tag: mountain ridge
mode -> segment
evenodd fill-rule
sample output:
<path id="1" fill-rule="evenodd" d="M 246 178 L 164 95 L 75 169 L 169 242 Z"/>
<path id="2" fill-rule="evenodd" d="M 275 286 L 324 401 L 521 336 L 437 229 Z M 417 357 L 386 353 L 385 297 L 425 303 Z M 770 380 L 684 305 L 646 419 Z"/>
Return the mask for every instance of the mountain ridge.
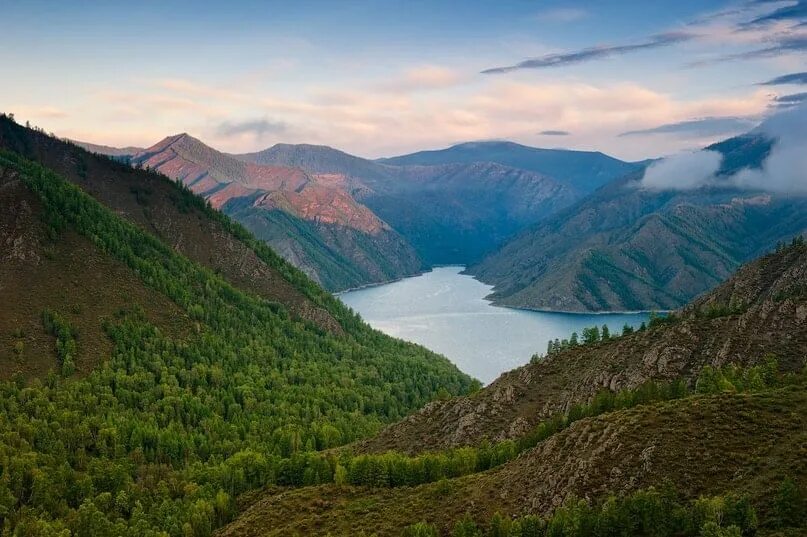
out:
<path id="1" fill-rule="evenodd" d="M 643 172 L 635 172 L 629 176 L 605 185 L 588 197 L 555 214 L 553 218 L 524 231 L 495 253 L 468 268 L 468 272 L 494 287 L 490 297 L 496 304 L 540 310 L 587 311 L 674 309 L 719 283 L 744 262 L 756 257 L 776 244 L 807 229 L 807 198 L 740 189 L 720 182 L 694 191 L 650 190 L 638 187 Z M 745 167 L 759 167 L 770 151 L 771 143 L 757 136 L 742 136 L 708 147 L 725 154 L 720 175 L 722 181 Z"/>
<path id="2" fill-rule="evenodd" d="M 296 167 L 257 164 L 246 162 L 215 150 L 186 133 L 168 137 L 133 157 L 131 161 L 134 165 L 150 167 L 177 179 L 246 226 L 260 238 L 266 241 L 318 282 L 335 291 L 368 283 L 387 281 L 417 272 L 424 266 L 409 245 L 388 225 L 337 185 L 321 181 Z"/>
<path id="3" fill-rule="evenodd" d="M 378 162 L 397 165 L 463 163 L 488 161 L 536 172 L 553 177 L 570 187 L 585 193 L 591 192 L 611 181 L 625 175 L 638 168 L 637 164 L 625 162 L 598 151 L 582 151 L 578 150 L 537 148 L 509 141 L 478 141 L 457 144 L 444 149 L 422 151 L 401 156 L 379 159 Z"/>
<path id="4" fill-rule="evenodd" d="M 354 156 L 326 146 L 278 144 L 264 151 L 237 156 L 242 159 L 263 164 L 299 166 L 310 174 L 340 182 L 355 198 L 368 207 L 409 241 L 427 265 L 470 263 L 493 250 L 518 231 L 574 201 L 580 194 L 574 189 L 547 175 L 494 162 L 443 163 L 432 165 L 395 166 Z"/>

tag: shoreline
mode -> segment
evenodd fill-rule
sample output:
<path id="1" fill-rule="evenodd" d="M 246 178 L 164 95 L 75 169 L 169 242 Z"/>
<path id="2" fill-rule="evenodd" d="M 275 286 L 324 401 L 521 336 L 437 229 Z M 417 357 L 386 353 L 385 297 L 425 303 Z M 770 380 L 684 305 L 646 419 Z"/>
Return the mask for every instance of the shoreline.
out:
<path id="1" fill-rule="evenodd" d="M 410 278 L 418 277 L 431 272 L 436 268 L 455 267 L 465 267 L 465 265 L 457 264 L 448 264 L 444 265 L 434 265 L 424 270 L 405 276 L 381 282 L 370 283 L 359 286 L 346 289 L 340 291 L 332 292 L 333 296 L 339 296 L 346 293 L 394 283 Z"/>
<path id="2" fill-rule="evenodd" d="M 551 313 L 569 315 L 629 315 L 659 313 L 660 314 L 668 314 L 677 310 L 660 310 L 656 309 L 638 310 L 622 310 L 588 311 L 558 310 L 499 304 L 490 299 L 490 295 L 483 297 L 491 306 L 519 311 L 524 311 L 540 313 Z M 336 297 L 346 293 L 376 287 L 394 283 L 410 278 L 418 277 L 431 272 L 438 268 L 456 267 L 461 269 L 460 275 L 468 276 L 477 281 L 485 285 L 489 285 L 482 281 L 472 274 L 466 272 L 467 266 L 460 264 L 438 264 L 416 273 L 382 282 L 369 283 L 361 286 L 355 287 L 332 293 Z"/>
<path id="3" fill-rule="evenodd" d="M 513 306 L 495 303 L 486 298 L 490 303 L 491 306 L 523 311 L 542 313 L 554 313 L 568 315 L 624 315 L 647 314 L 655 313 L 662 314 L 668 314 L 677 310 L 657 310 L 653 309 L 645 310 L 616 310 L 594 311 L 555 310 L 551 309 L 533 308 L 522 306 Z"/>

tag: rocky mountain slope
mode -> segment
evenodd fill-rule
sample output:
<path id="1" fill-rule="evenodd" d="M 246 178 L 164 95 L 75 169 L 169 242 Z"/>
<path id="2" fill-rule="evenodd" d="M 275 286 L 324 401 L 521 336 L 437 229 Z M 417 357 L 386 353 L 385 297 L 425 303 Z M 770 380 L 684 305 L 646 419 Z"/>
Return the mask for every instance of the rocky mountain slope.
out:
<path id="1" fill-rule="evenodd" d="M 638 182 L 644 172 L 636 172 L 633 176 L 608 184 L 590 196 L 518 236 L 496 253 L 469 269 L 469 273 L 494 286 L 493 299 L 498 304 L 527 308 L 572 311 L 672 309 L 681 306 L 726 278 L 742 263 L 773 247 L 776 243 L 807 229 L 807 198 L 803 196 L 757 192 L 715 185 L 693 190 L 651 190 L 640 188 Z M 709 148 L 724 153 L 723 174 L 729 174 L 745 167 L 758 167 L 770 151 L 770 142 L 759 136 L 735 138 Z"/>
<path id="2" fill-rule="evenodd" d="M 386 281 L 415 273 L 424 267 L 407 242 L 387 224 L 344 190 L 338 181 L 314 177 L 295 167 L 251 164 L 243 162 L 213 149 L 185 133 L 167 138 L 155 145 L 132 156 L 131 164 L 154 169 L 181 182 L 241 223 L 312 278 L 331 290 L 340 290 L 366 284 Z"/>
<path id="3" fill-rule="evenodd" d="M 492 162 L 444 163 L 433 165 L 398 166 L 362 159 L 325 146 L 279 144 L 264 151 L 239 156 L 243 161 L 261 164 L 298 167 L 318 178 L 341 183 L 350 194 L 390 225 L 411 243 L 427 264 L 471 263 L 495 249 L 519 231 L 578 199 L 582 193 L 560 181 L 540 173 Z"/>
<path id="4" fill-rule="evenodd" d="M 588 193 L 637 169 L 640 165 L 619 160 L 599 152 L 578 151 L 559 149 L 547 149 L 530 147 L 507 141 L 483 141 L 458 144 L 442 150 L 424 151 L 390 158 L 380 159 L 379 162 L 395 165 L 434 165 L 459 163 L 492 162 L 507 166 L 531 171 L 552 177 L 576 191 Z"/>
<path id="5" fill-rule="evenodd" d="M 663 322 L 644 330 L 596 344 L 571 347 L 504 374 L 482 391 L 470 397 L 432 403 L 419 412 L 388 428 L 359 446 L 361 451 L 383 451 L 389 449 L 409 452 L 477 444 L 486 438 L 496 440 L 518 437 L 542 419 L 591 398 L 600 389 L 617 390 L 636 387 L 648 380 L 669 381 L 678 378 L 693 378 L 705 365 L 720 366 L 729 363 L 748 365 L 759 363 L 768 353 L 777 356 L 783 367 L 793 371 L 804 367 L 807 348 L 807 245 L 798 243 L 745 266 L 726 282 Z"/>
<path id="6" fill-rule="evenodd" d="M 10 150 L 51 169 L 78 186 L 123 218 L 164 241 L 181 254 L 221 275 L 237 287 L 283 305 L 296 314 L 332 331 L 341 331 L 339 319 L 346 318 L 342 305 L 312 283 L 303 275 L 267 248 L 254 243 L 254 238 L 208 209 L 199 199 L 161 175 L 134 168 L 91 153 L 73 144 L 50 137 L 41 132 L 24 128 L 3 115 L 0 119 L 0 148 Z"/>

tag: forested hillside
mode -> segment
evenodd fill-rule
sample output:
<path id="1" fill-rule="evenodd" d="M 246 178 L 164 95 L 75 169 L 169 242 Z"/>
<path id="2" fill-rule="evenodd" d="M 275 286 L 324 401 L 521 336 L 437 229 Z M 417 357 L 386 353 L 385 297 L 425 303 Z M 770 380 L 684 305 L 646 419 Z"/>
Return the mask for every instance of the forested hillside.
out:
<path id="1" fill-rule="evenodd" d="M 106 157 L 90 153 L 79 147 L 36 130 L 19 125 L 5 115 L 0 114 L 0 147 L 12 151 L 52 169 L 112 210 L 119 216 L 158 238 L 181 254 L 219 274 L 236 287 L 284 305 L 296 315 L 309 320 L 328 330 L 340 331 L 340 322 L 352 323 L 351 316 L 342 304 L 242 228 L 209 207 L 203 200 L 163 175 L 145 170 L 139 170 Z"/>
<path id="2" fill-rule="evenodd" d="M 375 432 L 383 423 L 398 419 L 437 396 L 463 393 L 473 382 L 444 359 L 420 347 L 394 340 L 370 329 L 298 273 L 188 191 L 155 174 L 148 175 L 150 188 L 177 192 L 178 219 L 213 222 L 253 249 L 253 255 L 266 256 L 290 286 L 333 313 L 342 325 L 337 332 L 290 315 L 288 306 L 231 283 L 220 273 L 186 257 L 160 239 L 123 218 L 53 172 L 5 150 L 0 157 L 3 196 L 21 196 L 16 205 L 30 209 L 30 222 L 43 233 L 15 235 L 16 263 L 28 263 L 35 278 L 40 263 L 53 264 L 64 243 L 80 245 L 89 256 L 110 266 L 103 274 L 120 279 L 110 283 L 121 292 L 134 289 L 131 304 L 114 297 L 106 310 L 97 308 L 97 296 L 88 302 L 79 283 L 75 293 L 55 293 L 51 301 L 21 302 L 41 311 L 26 311 L 27 320 L 39 318 L 39 331 L 49 334 L 51 347 L 24 348 L 30 336 L 45 342 L 29 323 L 16 327 L 3 315 L 0 339 L 15 343 L 0 350 L 4 365 L 30 359 L 45 362 L 29 353 L 49 352 L 54 371 L 40 377 L 40 369 L 0 382 L 0 525 L 6 533 L 21 535 L 60 535 L 69 530 L 73 535 L 208 535 L 235 513 L 234 497 L 288 471 L 288 457 L 299 452 L 337 446 Z M 107 356 L 96 356 L 76 373 L 74 367 L 88 351 L 94 353 L 99 332 L 109 343 Z M 101 162 L 83 152 L 65 167 L 82 169 L 80 162 L 101 166 Z M 47 161 L 47 140 L 40 140 L 30 151 Z M 92 182 L 99 200 L 113 194 L 102 190 L 110 181 Z M 11 272 L 3 272 L 3 289 L 19 285 Z M 145 216 L 158 207 L 146 205 Z M 72 268 L 71 278 L 82 277 Z"/>

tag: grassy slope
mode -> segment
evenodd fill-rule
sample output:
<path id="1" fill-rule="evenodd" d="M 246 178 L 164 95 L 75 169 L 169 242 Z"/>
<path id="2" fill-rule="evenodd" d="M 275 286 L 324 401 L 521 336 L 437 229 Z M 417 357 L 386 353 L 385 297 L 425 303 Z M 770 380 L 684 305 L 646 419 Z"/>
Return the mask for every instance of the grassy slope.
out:
<path id="1" fill-rule="evenodd" d="M 790 388 L 761 394 L 701 396 L 618 412 L 582 420 L 502 467 L 484 473 L 413 488 L 385 489 L 327 486 L 268 491 L 261 498 L 245 497 L 246 512 L 235 522 L 220 532 L 221 536 L 240 537 L 294 535 L 361 535 L 398 536 L 404 526 L 423 519 L 448 532 L 454 521 L 467 512 L 484 522 L 497 510 L 507 515 L 547 514 L 572 495 L 593 500 L 610 492 L 624 493 L 639 489 L 671 483 L 687 497 L 721 494 L 730 491 L 748 493 L 763 516 L 769 511 L 771 495 L 785 475 L 803 481 L 807 478 L 807 395 L 802 388 Z"/>
<path id="2" fill-rule="evenodd" d="M 358 287 L 369 283 L 393 280 L 419 272 L 424 267 L 408 246 L 395 233 L 385 230 L 374 237 L 360 231 L 339 225 L 323 224 L 302 219 L 282 210 L 255 207 L 250 203 L 243 204 L 238 200 L 233 200 L 222 207 L 223 212 L 246 227 L 258 238 L 265 241 L 286 258 L 327 289 L 340 290 Z"/>

